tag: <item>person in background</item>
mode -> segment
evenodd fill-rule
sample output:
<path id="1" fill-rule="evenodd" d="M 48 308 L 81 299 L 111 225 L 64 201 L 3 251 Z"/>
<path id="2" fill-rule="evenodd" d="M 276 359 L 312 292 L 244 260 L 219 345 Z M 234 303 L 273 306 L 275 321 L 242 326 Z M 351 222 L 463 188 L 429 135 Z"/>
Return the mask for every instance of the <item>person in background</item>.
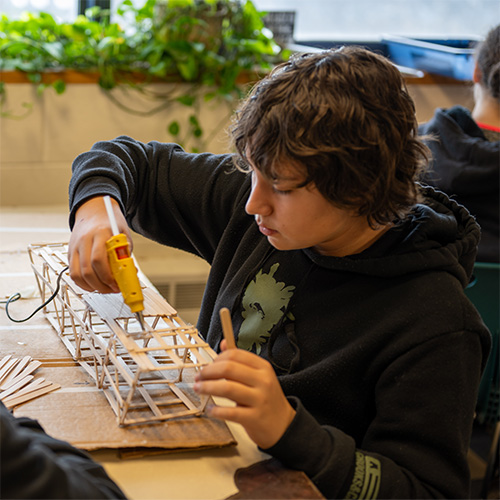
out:
<path id="1" fill-rule="evenodd" d="M 49 436 L 36 421 L 25 417 L 14 417 L 1 401 L 0 404 L 0 498 L 7 500 L 16 499 L 126 499 L 125 495 L 107 474 L 104 469 L 87 454 L 65 442 Z"/>
<path id="2" fill-rule="evenodd" d="M 485 39 L 476 50 L 475 65 L 473 74 L 474 90 L 474 106 L 472 112 L 461 106 L 455 106 L 449 109 L 437 109 L 432 119 L 418 128 L 420 134 L 429 138 L 425 140 L 433 154 L 432 167 L 425 176 L 423 181 L 440 189 L 468 208 L 472 215 L 476 217 L 481 229 L 481 238 L 478 251 L 477 260 L 484 262 L 500 262 L 500 204 L 499 200 L 500 184 L 500 24 L 489 31 Z"/>
<path id="3" fill-rule="evenodd" d="M 71 235 L 68 252 L 71 278 L 83 289 L 105 293 L 119 291 L 109 268 L 105 245 L 112 233 L 102 196 L 111 195 L 119 230 L 130 236 L 129 227 L 161 243 L 192 252 L 212 264 L 197 325 L 199 332 L 220 355 L 198 373 L 194 388 L 199 393 L 230 398 L 235 406 L 208 408 L 210 416 L 240 423 L 258 446 L 291 468 L 306 472 L 326 498 L 467 498 L 471 487 L 467 457 L 480 377 L 489 352 L 491 339 L 475 308 L 463 293 L 472 273 L 480 229 L 467 210 L 442 193 L 416 183 L 429 152 L 418 137 L 414 104 L 398 69 L 385 58 L 356 46 L 310 54 L 295 54 L 258 83 L 236 114 L 231 131 L 236 154 L 189 154 L 176 144 L 156 142 L 143 143 L 126 136 L 98 143 L 74 160 L 69 194 Z M 219 316 L 221 307 L 229 308 L 238 349 L 225 349 Z"/>

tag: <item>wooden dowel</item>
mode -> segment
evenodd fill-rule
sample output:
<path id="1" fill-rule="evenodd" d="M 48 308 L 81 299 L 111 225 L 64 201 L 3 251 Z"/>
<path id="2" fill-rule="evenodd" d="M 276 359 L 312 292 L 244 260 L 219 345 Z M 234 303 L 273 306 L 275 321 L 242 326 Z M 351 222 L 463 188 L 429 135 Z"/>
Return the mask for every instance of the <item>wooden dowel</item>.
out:
<path id="1" fill-rule="evenodd" d="M 230 313 L 228 308 L 224 307 L 220 309 L 219 313 L 222 325 L 223 334 L 226 341 L 227 348 L 232 349 L 236 348 L 235 340 L 234 335 Z"/>

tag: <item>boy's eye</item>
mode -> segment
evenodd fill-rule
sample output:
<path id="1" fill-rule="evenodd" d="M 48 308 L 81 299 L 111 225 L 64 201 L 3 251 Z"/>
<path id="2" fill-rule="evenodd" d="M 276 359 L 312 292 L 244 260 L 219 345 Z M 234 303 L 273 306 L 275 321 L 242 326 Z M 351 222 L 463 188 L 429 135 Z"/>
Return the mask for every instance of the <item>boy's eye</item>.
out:
<path id="1" fill-rule="evenodd" d="M 293 191 L 290 189 L 279 189 L 275 186 L 273 186 L 273 192 L 280 195 L 286 195 L 291 193 Z"/>

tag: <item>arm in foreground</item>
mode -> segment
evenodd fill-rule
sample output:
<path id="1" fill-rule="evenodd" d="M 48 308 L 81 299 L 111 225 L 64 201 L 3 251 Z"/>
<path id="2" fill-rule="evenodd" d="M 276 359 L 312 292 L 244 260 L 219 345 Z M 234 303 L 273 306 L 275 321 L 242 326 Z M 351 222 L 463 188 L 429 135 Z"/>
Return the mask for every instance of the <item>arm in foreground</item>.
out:
<path id="1" fill-rule="evenodd" d="M 58 440 L 46 434 L 36 421 L 26 418 L 16 418 L 0 402 L 0 427 L 1 439 L 0 454 L 1 458 L 0 481 L 0 497 L 12 499 L 25 498 L 50 499 L 126 499 L 125 495 L 107 474 L 104 469 L 87 454 L 75 448 L 65 441 Z"/>

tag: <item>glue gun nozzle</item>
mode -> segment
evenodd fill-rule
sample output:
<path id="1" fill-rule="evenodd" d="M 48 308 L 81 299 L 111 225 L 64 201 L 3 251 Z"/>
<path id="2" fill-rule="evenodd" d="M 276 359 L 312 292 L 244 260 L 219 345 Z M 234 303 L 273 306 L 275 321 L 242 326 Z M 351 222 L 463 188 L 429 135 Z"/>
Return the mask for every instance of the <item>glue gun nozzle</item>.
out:
<path id="1" fill-rule="evenodd" d="M 146 331 L 146 326 L 142 312 L 141 313 L 140 311 L 135 313 L 137 319 L 140 325 L 142 331 Z"/>

